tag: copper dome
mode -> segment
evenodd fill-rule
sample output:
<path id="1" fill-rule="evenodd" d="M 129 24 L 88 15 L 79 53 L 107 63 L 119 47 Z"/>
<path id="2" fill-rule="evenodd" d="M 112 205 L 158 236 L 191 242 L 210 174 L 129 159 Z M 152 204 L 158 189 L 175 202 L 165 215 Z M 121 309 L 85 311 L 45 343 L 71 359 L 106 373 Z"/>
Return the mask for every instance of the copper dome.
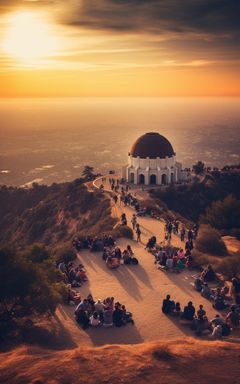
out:
<path id="1" fill-rule="evenodd" d="M 170 142 L 163 136 L 156 132 L 151 132 L 145 134 L 138 138 L 131 148 L 130 155 L 134 157 L 146 158 L 148 157 L 153 159 L 158 157 L 161 158 L 171 157 L 175 155 L 173 148 Z"/>

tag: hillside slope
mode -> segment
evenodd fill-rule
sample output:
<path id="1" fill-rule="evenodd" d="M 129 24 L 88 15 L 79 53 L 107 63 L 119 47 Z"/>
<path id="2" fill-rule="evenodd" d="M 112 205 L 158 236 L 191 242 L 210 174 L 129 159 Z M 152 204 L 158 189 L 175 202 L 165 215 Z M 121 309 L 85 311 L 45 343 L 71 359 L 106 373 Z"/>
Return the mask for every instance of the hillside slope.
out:
<path id="1" fill-rule="evenodd" d="M 92 349 L 88 348 L 80 348 L 58 352 L 40 349 L 35 347 L 22 347 L 11 352 L 2 354 L 0 366 L 0 382 L 7 384 L 26 384 L 30 383 L 41 384 L 55 384 L 59 383 L 66 384 L 85 383 L 83 384 L 104 383 L 115 384 L 122 383 L 140 384 L 148 382 L 154 384 L 164 383 L 179 384 L 204 384 L 208 383 L 229 384 L 239 383 L 240 346 L 222 342 L 201 342 L 187 339 L 165 343 L 161 342 L 136 345 L 132 346 L 128 345 L 123 346 L 115 345 Z"/>
<path id="2" fill-rule="evenodd" d="M 78 179 L 72 182 L 59 184 L 54 184 L 50 186 L 40 185 L 35 184 L 31 189 L 8 187 L 4 186 L 0 187 L 0 243 L 6 243 L 14 245 L 18 247 L 22 247 L 35 242 L 42 242 L 48 245 L 52 245 L 69 240 L 76 234 L 93 234 L 113 229 L 114 221 L 111 216 L 111 209 L 109 201 L 100 191 L 89 191 L 84 183 L 84 179 Z"/>

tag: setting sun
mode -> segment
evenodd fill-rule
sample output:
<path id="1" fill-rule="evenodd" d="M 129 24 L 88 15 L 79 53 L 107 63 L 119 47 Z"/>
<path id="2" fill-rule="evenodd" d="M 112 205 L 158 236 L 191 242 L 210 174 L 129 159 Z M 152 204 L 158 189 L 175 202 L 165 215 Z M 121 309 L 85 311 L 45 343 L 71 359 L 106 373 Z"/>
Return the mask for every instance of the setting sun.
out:
<path id="1" fill-rule="evenodd" d="M 36 59 L 47 57 L 56 49 L 56 40 L 52 32 L 50 23 L 43 13 L 26 12 L 18 12 L 10 16 L 8 20 L 8 28 L 7 30 L 4 44 L 5 50 L 8 54 L 27 62 Z"/>

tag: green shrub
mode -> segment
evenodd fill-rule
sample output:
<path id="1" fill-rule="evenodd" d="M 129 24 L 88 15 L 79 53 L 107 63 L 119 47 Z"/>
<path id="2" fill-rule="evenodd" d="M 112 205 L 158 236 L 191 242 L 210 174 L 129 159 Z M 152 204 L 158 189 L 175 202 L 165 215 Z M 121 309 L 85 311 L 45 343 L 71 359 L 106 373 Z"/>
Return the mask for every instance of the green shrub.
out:
<path id="1" fill-rule="evenodd" d="M 223 241 L 219 232 L 208 225 L 201 225 L 199 229 L 198 235 L 195 244 L 196 249 L 201 252 L 204 253 L 212 255 L 223 256 L 227 255 L 227 249 L 224 242 Z"/>
<path id="2" fill-rule="evenodd" d="M 205 214 L 200 218 L 201 222 L 208 224 L 217 229 L 222 230 L 226 230 L 230 231 L 234 228 L 240 228 L 240 201 L 230 193 L 224 200 L 220 200 L 213 202 L 211 206 L 207 209 Z"/>
<path id="3" fill-rule="evenodd" d="M 21 316 L 33 313 L 43 313 L 50 312 L 54 313 L 56 307 L 62 300 L 62 289 L 61 284 L 57 281 L 59 272 L 55 267 L 52 261 L 44 259 L 41 263 L 39 258 L 34 259 L 36 253 L 34 250 L 32 259 L 36 262 L 32 262 L 31 257 L 26 257 L 32 254 L 30 250 L 20 253 L 15 250 L 11 250 L 7 248 L 0 248 L 0 320 L 5 317 L 9 318 Z M 39 256 L 39 251 L 36 255 Z"/>

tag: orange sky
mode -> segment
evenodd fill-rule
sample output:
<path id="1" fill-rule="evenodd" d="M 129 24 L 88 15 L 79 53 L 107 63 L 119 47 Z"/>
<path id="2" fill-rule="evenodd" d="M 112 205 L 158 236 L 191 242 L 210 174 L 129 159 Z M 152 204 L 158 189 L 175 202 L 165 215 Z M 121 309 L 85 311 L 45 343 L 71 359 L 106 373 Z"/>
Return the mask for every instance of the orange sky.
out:
<path id="1" fill-rule="evenodd" d="M 112 0 L 64 1 L 8 1 L 0 1 L 0 97 L 99 96 L 240 96 L 239 55 L 238 29 L 233 18 L 230 26 L 224 15 L 231 16 L 233 11 L 226 6 L 233 1 L 223 2 L 227 8 L 219 8 L 214 0 L 207 2 L 199 0 L 205 7 L 191 8 L 191 0 L 183 0 L 182 5 L 186 7 L 187 16 L 183 17 L 176 1 L 128 1 L 124 7 L 121 2 Z M 201 22 L 194 24 L 191 19 L 191 14 L 196 16 L 198 10 Z M 209 22 L 210 17 L 215 20 L 214 29 Z M 215 7 L 207 8 L 211 1 Z M 135 9 L 137 16 L 132 13 Z"/>

